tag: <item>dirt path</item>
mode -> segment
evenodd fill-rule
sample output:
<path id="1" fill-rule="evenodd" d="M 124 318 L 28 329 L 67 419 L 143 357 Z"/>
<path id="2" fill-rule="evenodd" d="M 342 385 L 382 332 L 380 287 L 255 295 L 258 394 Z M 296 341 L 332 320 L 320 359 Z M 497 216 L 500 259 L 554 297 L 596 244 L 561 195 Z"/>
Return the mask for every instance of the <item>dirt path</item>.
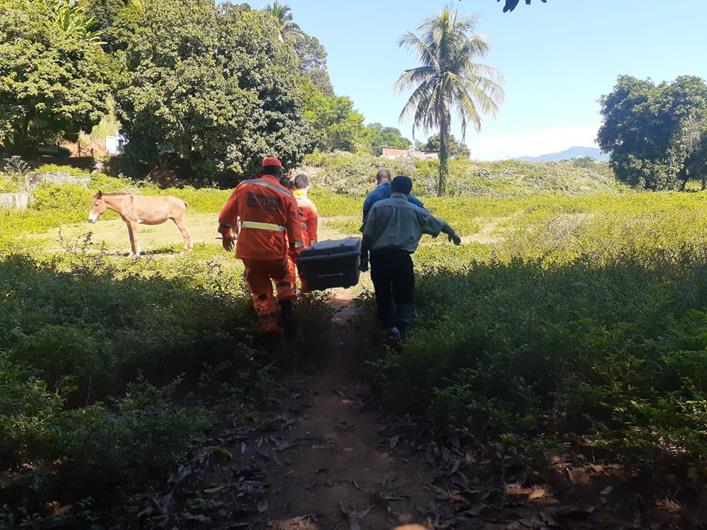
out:
<path id="1" fill-rule="evenodd" d="M 396 440 L 384 437 L 385 426 L 373 411 L 367 410 L 368 389 L 356 376 L 361 338 L 356 326 L 355 308 L 350 293 L 343 291 L 334 296 L 332 303 L 335 312 L 328 334 L 329 348 L 322 362 L 320 373 L 312 377 L 310 390 L 311 406 L 297 419 L 288 442 L 294 448 L 287 453 L 287 463 L 283 471 L 272 476 L 269 490 L 266 528 L 275 530 L 356 529 L 386 529 L 412 523 L 424 523 L 423 518 L 413 507 L 427 504 L 432 494 L 426 486 L 432 479 L 428 465 L 395 452 Z"/>
<path id="2" fill-rule="evenodd" d="M 292 374 L 286 384 L 268 391 L 259 412 L 250 419 L 234 410 L 232 403 L 222 402 L 212 407 L 223 423 L 204 439 L 188 461 L 179 465 L 160 490 L 150 492 L 107 527 L 111 530 L 193 528 L 263 530 L 449 530 L 600 529 L 609 528 L 654 529 L 700 528 L 674 501 L 651 499 L 654 486 L 631 478 L 618 466 L 606 464 L 581 454 L 557 454 L 544 465 L 527 460 L 499 442 L 478 442 L 436 437 L 423 423 L 380 415 L 359 373 L 362 331 L 351 291 L 335 291 L 331 303 L 334 312 L 324 339 L 326 345 L 317 373 Z"/>

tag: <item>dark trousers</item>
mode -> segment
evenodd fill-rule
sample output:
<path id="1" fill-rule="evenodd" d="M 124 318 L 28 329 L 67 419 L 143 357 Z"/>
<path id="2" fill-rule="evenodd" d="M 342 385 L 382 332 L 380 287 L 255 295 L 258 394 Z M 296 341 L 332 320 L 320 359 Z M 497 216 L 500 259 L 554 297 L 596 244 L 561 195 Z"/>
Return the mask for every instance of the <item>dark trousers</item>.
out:
<path id="1" fill-rule="evenodd" d="M 413 263 L 410 253 L 397 249 L 387 249 L 370 252 L 371 276 L 374 285 L 378 317 L 383 325 L 388 328 L 395 326 L 404 334 L 412 322 L 415 310 L 414 301 L 414 289 L 415 283 Z"/>

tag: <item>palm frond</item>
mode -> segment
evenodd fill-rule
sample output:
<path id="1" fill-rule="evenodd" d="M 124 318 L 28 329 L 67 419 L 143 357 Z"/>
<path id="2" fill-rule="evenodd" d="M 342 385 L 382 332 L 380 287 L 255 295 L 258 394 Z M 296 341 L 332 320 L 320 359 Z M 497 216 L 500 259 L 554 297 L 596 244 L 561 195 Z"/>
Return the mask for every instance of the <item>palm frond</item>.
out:
<path id="1" fill-rule="evenodd" d="M 417 54 L 420 61 L 424 66 L 438 67 L 437 60 L 433 50 L 429 47 L 427 43 L 422 41 L 418 36 L 411 32 L 406 32 L 399 40 L 399 46 L 414 50 Z"/>
<path id="2" fill-rule="evenodd" d="M 413 69 L 405 70 L 396 82 L 395 87 L 396 91 L 400 92 L 411 86 L 419 84 L 433 76 L 435 72 L 433 68 L 429 66 L 421 66 Z"/>

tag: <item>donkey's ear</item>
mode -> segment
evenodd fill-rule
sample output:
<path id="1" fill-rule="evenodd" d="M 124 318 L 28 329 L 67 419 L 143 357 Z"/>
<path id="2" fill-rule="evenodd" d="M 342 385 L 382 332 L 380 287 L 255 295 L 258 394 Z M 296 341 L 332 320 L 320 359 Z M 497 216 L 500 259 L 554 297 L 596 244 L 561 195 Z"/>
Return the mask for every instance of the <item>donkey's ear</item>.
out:
<path id="1" fill-rule="evenodd" d="M 101 199 L 103 195 L 102 191 L 98 191 L 95 197 L 95 198 L 100 199 Z"/>

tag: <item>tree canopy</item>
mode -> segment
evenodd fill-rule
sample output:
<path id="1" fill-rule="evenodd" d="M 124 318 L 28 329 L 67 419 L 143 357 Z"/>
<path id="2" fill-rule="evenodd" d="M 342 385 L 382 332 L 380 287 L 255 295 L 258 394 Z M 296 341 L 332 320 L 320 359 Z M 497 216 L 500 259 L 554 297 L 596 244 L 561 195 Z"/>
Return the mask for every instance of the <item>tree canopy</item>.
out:
<path id="1" fill-rule="evenodd" d="M 392 127 L 386 127 L 379 123 L 373 123 L 366 126 L 367 135 L 371 144 L 371 153 L 377 156 L 381 155 L 383 147 L 392 147 L 406 149 L 412 145 L 410 140 L 402 135 L 399 129 Z"/>
<path id="2" fill-rule="evenodd" d="M 684 188 L 686 182 L 691 178 L 704 180 L 707 159 L 707 86 L 702 78 L 692 76 L 682 76 L 670 83 L 655 84 L 651 79 L 641 80 L 631 76 L 620 76 L 611 92 L 601 98 L 601 111 L 603 122 L 598 134 L 598 141 L 602 150 L 611 154 L 610 162 L 618 178 L 629 185 L 654 190 Z"/>
<path id="3" fill-rule="evenodd" d="M 297 71 L 297 59 L 291 46 L 279 40 L 275 19 L 266 13 L 228 4 L 219 9 L 209 0 L 145 0 L 141 16 L 135 22 L 125 49 L 126 74 L 120 81 L 116 96 L 124 129 L 129 140 L 128 153 L 148 165 L 153 165 L 166 158 L 189 168 L 201 176 L 225 173 L 239 174 L 254 166 L 263 153 L 276 153 L 287 163 L 295 163 L 307 152 L 309 131 L 307 123 L 302 120 L 303 98 Z"/>
<path id="4" fill-rule="evenodd" d="M 105 107 L 112 67 L 91 29 L 93 21 L 71 4 L 56 1 L 0 0 L 0 115 L 0 143 L 7 151 L 22 153 L 34 145 L 55 140 L 59 135 L 74 139 L 81 129 L 89 129 L 100 120 Z"/>
<path id="5" fill-rule="evenodd" d="M 470 149 L 466 144 L 458 140 L 454 135 L 450 135 L 448 141 L 448 151 L 450 158 L 464 158 L 468 159 L 470 156 Z M 440 134 L 436 134 L 429 137 L 427 141 L 420 146 L 421 150 L 433 152 L 440 152 Z"/>
<path id="6" fill-rule="evenodd" d="M 312 126 L 312 135 L 314 139 L 316 148 L 323 151 L 329 151 L 342 150 L 351 152 L 367 148 L 367 140 L 366 131 L 363 125 L 364 117 L 354 109 L 353 101 L 349 98 L 344 96 L 329 96 L 319 93 L 315 93 L 306 99 L 304 116 Z"/>

